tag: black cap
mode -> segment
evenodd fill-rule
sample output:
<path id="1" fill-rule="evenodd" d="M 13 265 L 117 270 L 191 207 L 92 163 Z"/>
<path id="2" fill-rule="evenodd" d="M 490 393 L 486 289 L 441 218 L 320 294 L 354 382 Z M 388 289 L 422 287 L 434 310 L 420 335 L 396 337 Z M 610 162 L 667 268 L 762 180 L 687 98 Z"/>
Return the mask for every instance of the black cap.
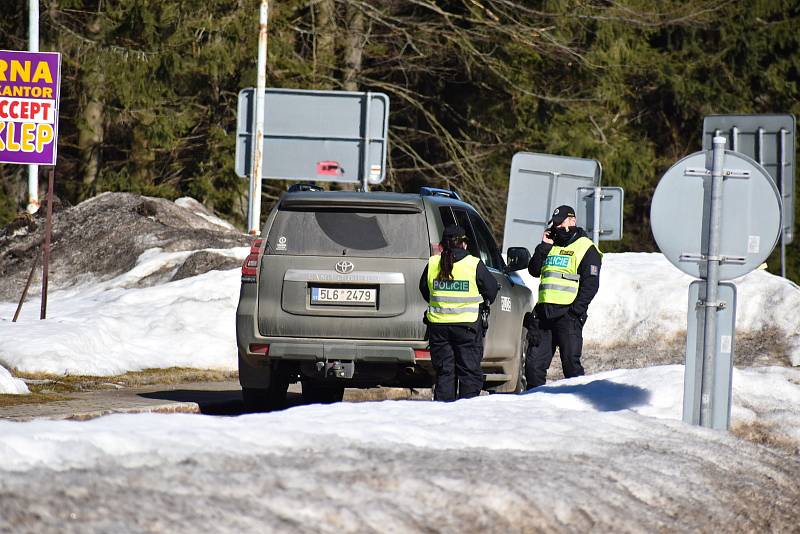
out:
<path id="1" fill-rule="evenodd" d="M 466 238 L 466 233 L 464 229 L 460 226 L 456 225 L 449 225 L 444 228 L 442 236 L 442 240 L 457 238 Z"/>
<path id="2" fill-rule="evenodd" d="M 575 217 L 575 210 L 571 207 L 567 205 L 561 205 L 554 210 L 551 220 L 551 223 L 556 226 L 560 225 L 566 218 L 571 217 Z"/>

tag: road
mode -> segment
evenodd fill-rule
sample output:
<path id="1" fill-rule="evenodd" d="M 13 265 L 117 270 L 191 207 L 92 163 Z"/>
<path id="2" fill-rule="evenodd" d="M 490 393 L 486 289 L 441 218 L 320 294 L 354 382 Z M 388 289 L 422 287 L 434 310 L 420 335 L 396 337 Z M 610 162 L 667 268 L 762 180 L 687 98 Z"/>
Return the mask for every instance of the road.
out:
<path id="1" fill-rule="evenodd" d="M 143 387 L 127 387 L 66 394 L 69 399 L 0 407 L 0 419 L 24 421 L 42 418 L 86 420 L 115 413 L 190 413 L 226 416 L 234 416 L 247 413 L 241 399 L 241 389 L 237 380 L 213 382 L 196 382 L 177 384 L 160 384 Z M 396 388 L 375 388 L 367 390 L 346 389 L 345 401 L 352 402 L 397 399 L 425 400 L 430 398 L 430 390 L 412 390 Z M 292 384 L 287 395 L 286 409 L 304 404 L 299 384 Z"/>

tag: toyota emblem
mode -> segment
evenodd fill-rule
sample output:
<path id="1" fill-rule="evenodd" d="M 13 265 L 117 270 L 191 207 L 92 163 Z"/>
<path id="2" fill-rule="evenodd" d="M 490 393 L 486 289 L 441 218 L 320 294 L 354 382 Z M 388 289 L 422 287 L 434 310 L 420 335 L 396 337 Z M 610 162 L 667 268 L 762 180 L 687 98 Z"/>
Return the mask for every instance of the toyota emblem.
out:
<path id="1" fill-rule="evenodd" d="M 349 261 L 344 260 L 336 263 L 335 268 L 336 272 L 343 274 L 347 274 L 351 273 L 354 269 L 354 264 Z"/>

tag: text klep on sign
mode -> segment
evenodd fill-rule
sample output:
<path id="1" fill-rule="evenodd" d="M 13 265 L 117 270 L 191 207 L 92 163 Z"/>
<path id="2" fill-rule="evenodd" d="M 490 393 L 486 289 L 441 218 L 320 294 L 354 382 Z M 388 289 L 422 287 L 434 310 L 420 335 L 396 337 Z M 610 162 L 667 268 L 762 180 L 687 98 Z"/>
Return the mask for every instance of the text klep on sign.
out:
<path id="1" fill-rule="evenodd" d="M 55 165 L 57 153 L 58 110 L 60 79 L 60 54 L 49 52 L 0 51 L 0 163 Z"/>

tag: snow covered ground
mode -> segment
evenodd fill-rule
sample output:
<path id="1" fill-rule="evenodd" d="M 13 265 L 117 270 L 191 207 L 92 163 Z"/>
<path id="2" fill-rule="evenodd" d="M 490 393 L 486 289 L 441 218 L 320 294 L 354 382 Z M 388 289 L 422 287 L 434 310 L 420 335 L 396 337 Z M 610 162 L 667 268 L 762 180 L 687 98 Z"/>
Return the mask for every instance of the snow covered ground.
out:
<path id="1" fill-rule="evenodd" d="M 235 315 L 240 281 L 239 270 L 212 271 L 202 275 L 146 287 L 136 287 L 139 280 L 156 276 L 168 281 L 192 251 L 166 253 L 154 248 L 142 255 L 132 270 L 111 280 L 53 292 L 48 300 L 48 320 L 39 322 L 36 303 L 28 301 L 18 322 L 0 321 L 0 366 L 12 367 L 23 371 L 105 376 L 148 368 L 181 367 L 236 369 Z M 245 247 L 212 251 L 243 260 L 249 250 Z M 12 317 L 16 305 L 12 303 L 0 303 L 0 317 Z"/>
<path id="2" fill-rule="evenodd" d="M 0 303 L 0 367 L 15 368 L 21 371 L 65 374 L 111 375 L 148 368 L 176 366 L 235 370 L 237 363 L 234 320 L 240 280 L 239 270 L 216 271 L 167 283 L 181 264 L 194 251 L 168 252 L 152 249 L 142 254 L 133 269 L 111 280 L 52 292 L 48 304 L 48 321 L 39 322 L 36 302 L 28 302 L 18 323 L 9 322 L 15 308 L 15 303 Z M 590 317 L 584 335 L 587 343 L 611 350 L 627 345 L 642 346 L 684 335 L 686 327 L 687 289 L 691 279 L 670 265 L 661 254 L 624 253 L 605 255 L 600 292 L 590 307 Z M 763 271 L 756 271 L 738 280 L 737 334 L 757 333 L 766 327 L 776 330 L 786 344 L 793 365 L 800 364 L 800 288 L 786 280 Z M 0 378 L 0 392 L 20 392 L 25 386 L 7 378 Z M 249 249 L 241 247 L 213 252 L 243 260 Z M 522 271 L 528 284 L 537 288 L 537 281 Z M 145 278 L 151 287 L 138 287 Z"/>
<path id="3" fill-rule="evenodd" d="M 23 381 L 12 376 L 8 370 L 1 366 L 0 367 L 0 393 L 13 394 L 27 394 L 29 391 L 26 385 Z"/>
<path id="4" fill-rule="evenodd" d="M 603 255 L 600 290 L 589 308 L 589 318 L 584 329 L 584 340 L 605 347 L 615 347 L 628 344 L 654 344 L 659 341 L 685 335 L 688 304 L 688 286 L 694 279 L 675 268 L 661 253 L 619 253 Z M 733 281 L 737 287 L 736 334 L 759 332 L 766 328 L 776 329 L 786 343 L 792 365 L 800 366 L 800 287 L 788 280 L 771 274 L 764 270 L 757 270 Z M 538 288 L 538 279 L 532 277 L 525 271 L 519 271 L 530 288 Z"/>
<path id="5" fill-rule="evenodd" d="M 226 418 L 185 415 L 116 415 L 85 422 L 56 421 L 0 422 L 0 531 L 173 531 L 226 532 L 260 530 L 296 532 L 411 531 L 651 530 L 792 531 L 800 522 L 800 369 L 783 367 L 735 369 L 731 435 L 681 423 L 683 366 L 672 365 L 610 371 L 551 383 L 527 395 L 494 395 L 448 404 L 407 401 L 300 406 L 281 412 Z M 236 368 L 234 322 L 240 271 L 216 271 L 167 283 L 190 252 L 165 252 L 155 249 L 145 252 L 131 271 L 107 281 L 52 292 L 46 322 L 37 321 L 38 307 L 28 302 L 19 323 L 9 323 L 15 304 L 0 302 L 0 392 L 23 393 L 28 389 L 4 368 L 67 374 L 110 375 L 143 368 L 179 366 L 230 369 Z M 601 290 L 591 309 L 585 338 L 611 351 L 627 344 L 641 345 L 684 334 L 689 279 L 657 254 L 607 254 L 604 260 Z M 740 278 L 737 332 L 758 332 L 768 326 L 779 333 L 798 364 L 800 288 L 762 271 Z M 244 259 L 246 247 L 215 252 Z"/>
<path id="6" fill-rule="evenodd" d="M 137 530 L 227 531 L 260 529 L 283 531 L 513 531 L 543 529 L 643 531 L 656 530 L 782 531 L 797 528 L 800 466 L 800 369 L 784 368 L 735 371 L 734 425 L 746 425 L 757 417 L 785 439 L 779 448 L 765 448 L 726 434 L 681 424 L 682 366 L 663 366 L 634 370 L 621 370 L 552 383 L 527 395 L 493 395 L 450 404 L 407 401 L 300 406 L 281 412 L 226 418 L 185 415 L 116 415 L 85 422 L 54 421 L 0 422 L 0 492 L 3 496 L 0 530 L 67 525 L 70 530 L 107 530 L 126 525 Z"/>

